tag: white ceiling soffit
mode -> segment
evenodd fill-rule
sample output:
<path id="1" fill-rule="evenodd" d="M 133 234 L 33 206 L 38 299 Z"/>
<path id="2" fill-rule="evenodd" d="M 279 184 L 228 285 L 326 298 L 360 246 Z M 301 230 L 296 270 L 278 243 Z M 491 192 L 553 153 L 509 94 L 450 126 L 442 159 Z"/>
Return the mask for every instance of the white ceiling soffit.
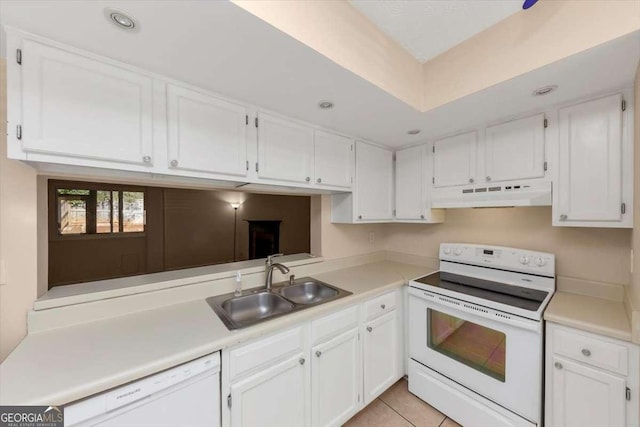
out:
<path id="1" fill-rule="evenodd" d="M 233 4 L 219 1 L 55 1 L 15 1 L 1 0 L 0 5 L 0 23 L 5 24 L 177 79 L 252 104 L 354 136 L 396 147 L 451 133 L 461 129 L 601 92 L 632 85 L 640 55 L 640 31 L 612 41 L 425 113 L 420 112 Z M 131 14 L 140 22 L 140 32 L 132 33 L 117 29 L 103 17 L 103 8 L 114 6 Z M 544 97 L 530 96 L 534 88 L 555 83 L 560 89 Z M 335 106 L 332 110 L 320 110 L 317 105 L 319 100 L 331 100 Z M 405 134 L 409 129 L 422 129 L 416 137 Z"/>
<path id="2" fill-rule="evenodd" d="M 423 63 L 513 14 L 522 10 L 522 0 L 357 0 L 348 0 L 352 5 L 373 22 L 385 33 L 412 54 L 419 62 Z"/>

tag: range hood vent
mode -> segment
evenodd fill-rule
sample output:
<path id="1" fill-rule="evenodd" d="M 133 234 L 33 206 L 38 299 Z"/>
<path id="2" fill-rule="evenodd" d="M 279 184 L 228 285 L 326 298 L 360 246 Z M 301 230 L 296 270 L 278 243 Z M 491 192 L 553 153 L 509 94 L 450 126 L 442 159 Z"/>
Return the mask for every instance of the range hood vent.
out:
<path id="1" fill-rule="evenodd" d="M 458 189 L 435 189 L 433 195 L 432 208 L 463 208 L 486 207 L 509 207 L 532 206 L 550 206 L 552 202 L 552 189 L 551 182 L 541 182 L 539 183 L 506 183 L 502 185 L 489 185 L 470 188 Z"/>

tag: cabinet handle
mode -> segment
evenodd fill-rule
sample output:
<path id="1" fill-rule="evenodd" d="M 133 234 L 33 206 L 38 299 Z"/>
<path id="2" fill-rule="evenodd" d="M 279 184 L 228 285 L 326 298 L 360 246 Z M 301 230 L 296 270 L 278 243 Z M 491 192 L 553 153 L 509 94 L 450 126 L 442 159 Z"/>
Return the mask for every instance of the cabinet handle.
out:
<path id="1" fill-rule="evenodd" d="M 469 183 L 474 183 L 474 179 L 473 178 L 469 178 Z"/>
<path id="2" fill-rule="evenodd" d="M 322 352 L 318 350 L 318 351 L 315 352 L 316 356 L 319 357 L 321 356 Z"/>
<path id="3" fill-rule="evenodd" d="M 380 308 L 381 306 L 381 309 L 385 309 L 386 307 L 386 305 L 385 304 L 381 304 Z"/>
<path id="4" fill-rule="evenodd" d="M 310 182 L 310 177 L 306 177 L 305 180 L 306 182 Z"/>
<path id="5" fill-rule="evenodd" d="M 555 368 L 560 369 L 564 368 L 563 367 L 563 365 L 559 362 L 555 362 L 554 364 Z"/>
<path id="6" fill-rule="evenodd" d="M 565 214 L 561 214 L 560 216 L 560 220 L 562 221 L 567 220 L 568 216 Z"/>
<path id="7" fill-rule="evenodd" d="M 491 181 L 491 177 L 490 176 L 486 176 L 486 181 Z"/>
<path id="8" fill-rule="evenodd" d="M 318 178 L 317 181 L 317 183 L 321 183 L 322 182 L 321 178 Z"/>
<path id="9" fill-rule="evenodd" d="M 143 162 L 146 163 L 151 163 L 151 157 L 149 156 L 144 156 L 143 158 Z"/>
<path id="10" fill-rule="evenodd" d="M 366 328 L 368 332 L 372 332 L 372 328 L 373 327 L 369 326 Z"/>
<path id="11" fill-rule="evenodd" d="M 304 365 L 305 361 L 305 360 L 304 358 L 300 358 L 299 360 L 299 364 L 302 365 Z"/>
<path id="12" fill-rule="evenodd" d="M 178 165 L 178 161 L 174 159 L 175 160 L 171 160 L 170 164 L 172 167 L 176 167 Z"/>
<path id="13" fill-rule="evenodd" d="M 591 356 L 591 351 L 588 349 L 585 348 L 581 350 L 581 353 L 585 356 L 587 357 Z"/>

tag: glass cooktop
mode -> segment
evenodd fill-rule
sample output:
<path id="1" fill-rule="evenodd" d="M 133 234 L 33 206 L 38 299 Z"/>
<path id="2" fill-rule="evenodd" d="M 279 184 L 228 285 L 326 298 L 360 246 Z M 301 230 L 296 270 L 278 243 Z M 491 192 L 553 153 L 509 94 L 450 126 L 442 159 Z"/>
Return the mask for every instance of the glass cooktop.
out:
<path id="1" fill-rule="evenodd" d="M 547 296 L 549 292 L 533 289 L 497 282 L 444 272 L 437 272 L 415 280 L 416 282 L 487 300 L 531 311 L 537 311 L 540 307 Z"/>

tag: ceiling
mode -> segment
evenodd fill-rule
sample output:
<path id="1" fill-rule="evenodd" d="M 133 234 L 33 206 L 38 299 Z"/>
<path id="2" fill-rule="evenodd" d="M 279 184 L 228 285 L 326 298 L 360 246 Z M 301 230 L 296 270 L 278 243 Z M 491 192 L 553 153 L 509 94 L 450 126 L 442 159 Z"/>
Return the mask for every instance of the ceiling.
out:
<path id="1" fill-rule="evenodd" d="M 420 112 L 230 2 L 193 0 L 152 2 L 146 1 L 69 1 L 49 0 L 19 1 L 1 0 L 0 5 L 0 23 L 9 25 L 220 93 L 226 96 L 351 135 L 395 147 L 419 142 L 487 122 L 632 84 L 640 56 L 640 32 L 634 33 L 424 113 Z M 141 31 L 137 33 L 124 32 L 106 21 L 102 10 L 108 6 L 123 9 L 139 19 Z M 558 91 L 543 97 L 534 97 L 530 94 L 535 88 L 551 84 L 559 85 Z M 332 100 L 336 106 L 330 110 L 320 110 L 316 104 L 321 100 Z M 422 129 L 418 136 L 407 135 L 407 129 Z"/>
<path id="2" fill-rule="evenodd" d="M 373 22 L 385 33 L 397 42 L 415 57 L 419 62 L 423 63 L 513 14 L 522 11 L 522 0 L 392 0 L 348 0 L 352 5 Z"/>

